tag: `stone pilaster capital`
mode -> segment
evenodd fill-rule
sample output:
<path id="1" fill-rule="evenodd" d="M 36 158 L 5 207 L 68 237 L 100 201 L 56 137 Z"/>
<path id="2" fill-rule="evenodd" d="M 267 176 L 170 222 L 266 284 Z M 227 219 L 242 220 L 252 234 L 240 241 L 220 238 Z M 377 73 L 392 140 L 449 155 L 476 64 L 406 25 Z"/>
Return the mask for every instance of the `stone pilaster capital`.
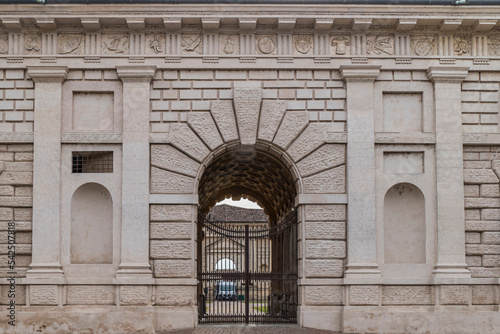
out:
<path id="1" fill-rule="evenodd" d="M 129 66 L 117 66 L 116 68 L 118 77 L 124 82 L 150 82 L 153 78 L 155 74 L 156 70 L 156 66 L 138 65 L 131 65 Z"/>
<path id="2" fill-rule="evenodd" d="M 374 82 L 380 73 L 381 65 L 342 65 L 339 70 L 340 70 L 340 74 L 341 78 L 348 82 Z"/>
<path id="3" fill-rule="evenodd" d="M 28 75 L 32 78 L 35 83 L 60 83 L 64 82 L 67 78 L 68 74 L 68 70 L 67 66 L 28 66 L 27 69 Z"/>
<path id="4" fill-rule="evenodd" d="M 460 67 L 438 66 L 432 66 L 428 68 L 427 73 L 429 79 L 434 82 L 449 82 L 460 83 L 468 76 L 469 67 Z"/>

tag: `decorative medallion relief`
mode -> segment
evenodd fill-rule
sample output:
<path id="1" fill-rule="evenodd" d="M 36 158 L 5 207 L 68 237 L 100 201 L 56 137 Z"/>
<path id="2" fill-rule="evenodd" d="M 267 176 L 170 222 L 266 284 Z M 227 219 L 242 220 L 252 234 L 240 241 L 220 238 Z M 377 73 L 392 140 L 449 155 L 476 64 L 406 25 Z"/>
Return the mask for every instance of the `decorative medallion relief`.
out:
<path id="1" fill-rule="evenodd" d="M 267 55 L 272 54 L 276 54 L 276 37 L 271 35 L 261 35 L 256 37 L 257 50 L 259 54 Z"/>
<path id="2" fill-rule="evenodd" d="M 81 34 L 60 34 L 58 42 L 58 50 L 59 54 L 67 54 L 78 55 L 83 54 L 84 46 L 84 36 Z"/>
<path id="3" fill-rule="evenodd" d="M 164 54 L 166 48 L 165 47 L 165 35 L 163 34 L 146 34 L 146 54 Z"/>
<path id="4" fill-rule="evenodd" d="M 220 35 L 219 38 L 219 53 L 223 55 L 230 55 L 239 54 L 239 36 L 237 35 Z"/>
<path id="5" fill-rule="evenodd" d="M 313 50 L 313 36 L 311 35 L 295 35 L 293 39 L 294 39 L 294 54 L 311 54 Z"/>
<path id="6" fill-rule="evenodd" d="M 104 54 L 128 54 L 129 50 L 129 36 L 124 34 L 102 34 L 102 50 Z"/>
<path id="7" fill-rule="evenodd" d="M 202 54 L 203 52 L 203 38 L 202 34 L 191 34 L 187 35 L 182 35 L 181 45 L 183 54 Z"/>
<path id="8" fill-rule="evenodd" d="M 332 36 L 330 46 L 331 44 L 331 52 L 332 54 L 341 55 L 348 55 L 350 52 L 350 47 L 349 49 L 350 43 L 350 38 L 347 36 Z"/>
<path id="9" fill-rule="evenodd" d="M 1 34 L 0 37 L 0 54 L 7 54 L 8 52 L 8 35 L 6 34 Z"/>
<path id="10" fill-rule="evenodd" d="M 434 55 L 436 52 L 436 36 L 426 35 L 420 35 L 418 36 L 412 36 L 411 41 L 411 47 L 414 53 L 419 56 L 423 56 Z"/>
<path id="11" fill-rule="evenodd" d="M 367 53 L 371 55 L 392 55 L 394 52 L 394 36 L 367 36 Z"/>

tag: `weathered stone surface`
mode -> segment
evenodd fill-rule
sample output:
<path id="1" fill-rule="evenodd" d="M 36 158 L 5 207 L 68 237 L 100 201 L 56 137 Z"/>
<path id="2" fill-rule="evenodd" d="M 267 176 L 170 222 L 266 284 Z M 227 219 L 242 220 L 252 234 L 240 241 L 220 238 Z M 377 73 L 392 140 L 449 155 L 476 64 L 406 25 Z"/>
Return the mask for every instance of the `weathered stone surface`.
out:
<path id="1" fill-rule="evenodd" d="M 480 243 L 481 241 L 481 234 L 477 232 L 466 232 L 465 236 L 466 242 L 466 243 L 471 244 Z"/>
<path id="2" fill-rule="evenodd" d="M 31 222 L 15 222 L 15 227 L 17 232 L 24 231 L 30 231 L 32 230 L 31 226 Z M 0 222 L 0 231 L 7 231 L 8 229 L 8 223 L 10 222 Z"/>
<path id="3" fill-rule="evenodd" d="M 471 272 L 471 276 L 475 278 L 496 278 L 500 277 L 500 268 L 493 268 L 473 267 L 468 268 Z"/>
<path id="4" fill-rule="evenodd" d="M 345 166 L 343 165 L 338 167 L 337 167 L 303 179 L 304 189 L 304 193 L 345 193 L 345 179 L 346 175 L 345 170 Z"/>
<path id="5" fill-rule="evenodd" d="M 500 232 L 486 232 L 482 233 L 482 242 L 486 244 L 500 244 Z"/>
<path id="6" fill-rule="evenodd" d="M 472 285 L 472 304 L 475 305 L 492 305 L 496 303 L 495 292 L 495 286 L 493 285 Z"/>
<path id="7" fill-rule="evenodd" d="M 431 286 L 384 286 L 382 289 L 382 305 L 433 305 L 433 300 L 431 292 L 432 291 Z"/>
<path id="8" fill-rule="evenodd" d="M 467 245 L 466 246 L 466 254 L 469 255 L 475 255 L 494 254 L 500 254 L 500 245 L 475 244 L 469 244 Z"/>
<path id="9" fill-rule="evenodd" d="M 3 172 L 0 176 L 0 185 L 30 185 L 34 182 L 32 181 L 33 177 L 32 172 Z"/>
<path id="10" fill-rule="evenodd" d="M 485 267 L 500 267 L 500 254 L 498 255 L 484 255 L 482 258 L 482 265 Z"/>
<path id="11" fill-rule="evenodd" d="M 0 196 L 13 196 L 14 194 L 14 187 L 12 186 L 0 186 Z"/>
<path id="12" fill-rule="evenodd" d="M 258 134 L 259 139 L 268 141 L 272 142 L 281 120 L 286 110 L 286 101 L 279 101 L 263 100 L 262 104 L 260 120 Z"/>
<path id="13" fill-rule="evenodd" d="M 192 264 L 190 260 L 154 260 L 154 273 L 155 277 L 185 278 L 188 278 L 192 276 L 193 272 Z"/>
<path id="14" fill-rule="evenodd" d="M 191 223 L 170 222 L 168 223 L 152 223 L 150 226 L 150 235 L 151 239 L 191 239 L 192 228 Z"/>
<path id="15" fill-rule="evenodd" d="M 306 221 L 341 221 L 346 219 L 346 205 L 306 205 Z"/>
<path id="16" fill-rule="evenodd" d="M 0 206 L 19 207 L 31 207 L 33 202 L 33 201 L 32 197 L 14 197 L 0 196 Z"/>
<path id="17" fill-rule="evenodd" d="M 194 287 L 190 286 L 160 286 L 162 285 L 156 287 L 155 299 L 156 305 L 177 306 L 190 306 L 195 304 L 195 291 Z"/>
<path id="18" fill-rule="evenodd" d="M 193 209 L 191 205 L 150 205 L 150 217 L 151 221 L 192 221 Z"/>
<path id="19" fill-rule="evenodd" d="M 262 90 L 258 88 L 236 88 L 234 91 L 234 102 L 236 118 L 240 136 L 241 145 L 254 145 L 256 141 L 257 131 L 260 109 L 262 94 Z"/>
<path id="20" fill-rule="evenodd" d="M 230 100 L 223 100 L 221 101 L 211 101 L 211 113 L 214 119 L 225 142 L 233 141 L 238 139 L 238 133 L 234 111 L 232 101 Z"/>
<path id="21" fill-rule="evenodd" d="M 149 299 L 148 290 L 148 286 L 120 286 L 120 305 L 147 305 Z"/>
<path id="22" fill-rule="evenodd" d="M 33 188 L 29 186 L 27 187 L 16 187 L 15 190 L 15 196 L 22 197 L 32 197 L 33 195 Z"/>
<path id="23" fill-rule="evenodd" d="M 482 257 L 480 256 L 466 256 L 466 262 L 467 266 L 472 267 L 477 267 L 481 266 L 482 262 Z"/>
<path id="24" fill-rule="evenodd" d="M 158 240 L 151 240 L 150 244 L 151 250 L 150 254 L 151 258 L 156 259 L 189 259 L 191 256 L 191 241 Z"/>
<path id="25" fill-rule="evenodd" d="M 273 141 L 273 143 L 286 150 L 289 146 L 297 137 L 309 123 L 309 117 L 307 111 L 287 111 Z"/>
<path id="26" fill-rule="evenodd" d="M 465 212 L 465 219 L 468 220 L 477 220 L 481 219 L 481 215 L 480 210 L 474 209 L 466 209 Z"/>
<path id="27" fill-rule="evenodd" d="M 484 220 L 500 220 L 500 209 L 485 209 L 481 210 L 481 218 Z"/>
<path id="28" fill-rule="evenodd" d="M 346 231 L 346 227 L 344 222 L 306 222 L 305 230 L 305 235 L 306 239 L 345 239 Z"/>
<path id="29" fill-rule="evenodd" d="M 315 258 L 345 258 L 346 254 L 346 244 L 344 241 L 332 240 L 308 240 L 305 242 L 306 246 L 306 258 L 310 259 Z"/>
<path id="30" fill-rule="evenodd" d="M 173 147 L 169 145 L 151 145 L 151 164 L 154 166 L 184 174 L 195 177 L 197 174 L 200 164 Z"/>
<path id="31" fill-rule="evenodd" d="M 199 136 L 212 151 L 219 146 L 223 144 L 223 142 L 215 123 L 211 116 L 209 112 L 190 112 L 188 116 L 188 124 Z"/>
<path id="32" fill-rule="evenodd" d="M 195 179 L 191 177 L 186 176 L 165 170 L 153 167 L 151 169 L 151 193 L 161 193 L 165 194 L 180 193 L 194 193 L 194 185 Z"/>
<path id="33" fill-rule="evenodd" d="M 379 305 L 379 290 L 378 286 L 374 285 L 364 285 L 362 286 L 354 285 L 349 287 L 349 301 L 350 305 Z"/>
<path id="34" fill-rule="evenodd" d="M 343 277 L 343 260 L 305 260 L 305 276 L 311 278 L 316 277 L 320 278 L 327 277 Z"/>
<path id="35" fill-rule="evenodd" d="M 469 286 L 465 285 L 443 285 L 440 289 L 440 303 L 443 305 L 464 305 L 468 304 L 469 298 Z"/>
<path id="36" fill-rule="evenodd" d="M 31 221 L 32 219 L 32 209 L 30 208 L 14 208 L 14 219 L 18 221 L 27 221 L 25 220 Z"/>
<path id="37" fill-rule="evenodd" d="M 345 163 L 345 145 L 341 144 L 327 144 L 322 146 L 306 157 L 300 161 L 297 165 L 302 177 L 306 177 L 320 171 L 326 170 L 330 168 L 338 166 Z M 295 145 L 295 143 L 291 146 Z"/>
<path id="38" fill-rule="evenodd" d="M 111 305 L 115 304 L 115 287 L 110 285 L 68 285 L 66 293 L 66 303 L 70 305 Z"/>
<path id="39" fill-rule="evenodd" d="M 181 150 L 188 155 L 200 162 L 209 154 L 209 150 L 193 131 L 189 128 L 187 124 L 183 123 L 174 123 L 170 125 L 169 141 L 176 147 Z"/>
<path id="40" fill-rule="evenodd" d="M 492 169 L 464 169 L 464 182 L 467 184 L 471 184 L 494 183 L 498 183 L 499 181 L 498 177 L 495 174 Z"/>
<path id="41" fill-rule="evenodd" d="M 0 220 L 13 220 L 14 214 L 14 212 L 12 208 L 0 208 Z"/>
<path id="42" fill-rule="evenodd" d="M 17 244 L 27 244 L 31 243 L 31 233 L 29 232 L 20 232 L 20 231 L 16 229 L 15 239 L 16 243 Z M 8 241 L 8 235 L 9 235 L 7 231 L 2 231 L 4 232 L 0 232 L 0 243 L 7 243 Z M 16 265 L 18 259 L 16 257 Z"/>
<path id="43" fill-rule="evenodd" d="M 30 285 L 30 301 L 31 305 L 58 305 L 58 293 L 57 289 L 58 289 L 57 285 Z"/>
<path id="44" fill-rule="evenodd" d="M 21 255 L 25 255 L 32 254 L 32 248 L 31 244 L 16 244 L 16 255 L 20 254 Z M 8 245 L 6 244 L 0 244 L 0 255 L 7 254 L 8 254 Z"/>
<path id="45" fill-rule="evenodd" d="M 25 285 L 22 285 L 16 284 L 15 289 L 15 297 L 14 299 L 16 303 L 16 305 L 26 305 L 26 289 Z M 7 304 L 12 298 L 9 297 L 9 294 L 12 293 L 12 292 L 9 285 L 1 285 L 0 288 L 1 292 L 0 297 L 1 302 L 0 303 L 2 305 Z"/>
<path id="46" fill-rule="evenodd" d="M 305 286 L 306 305 L 343 305 L 343 286 Z"/>
<path id="47" fill-rule="evenodd" d="M 500 231 L 500 221 L 466 221 L 465 226 L 465 230 L 468 231 Z"/>
<path id="48" fill-rule="evenodd" d="M 500 197 L 500 186 L 497 184 L 484 184 L 480 186 L 480 196 L 485 197 Z"/>
<path id="49" fill-rule="evenodd" d="M 500 207 L 500 198 L 465 198 L 465 208 L 496 208 Z"/>
<path id="50" fill-rule="evenodd" d="M 294 161 L 298 161 L 304 157 L 320 146 L 325 143 L 326 139 L 326 123 L 310 123 L 304 131 L 300 135 L 291 145 L 287 151 L 290 155 Z"/>

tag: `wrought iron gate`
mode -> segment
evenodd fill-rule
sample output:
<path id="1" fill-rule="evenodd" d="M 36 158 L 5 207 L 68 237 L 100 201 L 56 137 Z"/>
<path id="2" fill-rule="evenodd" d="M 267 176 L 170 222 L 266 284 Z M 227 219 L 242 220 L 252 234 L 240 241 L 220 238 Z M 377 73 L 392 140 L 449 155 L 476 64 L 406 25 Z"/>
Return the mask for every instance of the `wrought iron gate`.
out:
<path id="1" fill-rule="evenodd" d="M 298 298 L 297 287 L 297 211 L 293 211 L 277 225 L 271 227 L 265 222 L 224 222 L 210 221 L 199 214 L 198 221 L 198 293 L 199 323 L 296 323 Z"/>

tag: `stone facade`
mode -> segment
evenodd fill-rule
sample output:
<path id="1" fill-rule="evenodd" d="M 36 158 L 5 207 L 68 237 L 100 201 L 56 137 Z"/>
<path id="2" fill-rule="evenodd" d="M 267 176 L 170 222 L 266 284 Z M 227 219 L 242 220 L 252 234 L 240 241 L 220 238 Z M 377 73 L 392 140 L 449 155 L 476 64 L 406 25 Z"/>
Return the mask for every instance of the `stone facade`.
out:
<path id="1" fill-rule="evenodd" d="M 301 326 L 355 333 L 496 333 L 500 327 L 498 312 L 500 297 L 500 166 L 499 103 L 500 67 L 500 12 L 497 7 L 308 5 L 292 7 L 285 5 L 232 5 L 232 11 L 223 13 L 218 5 L 2 5 L 0 32 L 0 300 L 0 333 L 66 332 L 95 333 L 151 332 L 197 326 L 197 217 L 225 197 L 247 197 L 260 203 L 272 224 L 294 209 L 298 212 L 298 321 Z M 9 267 L 8 247 L 10 226 L 16 226 L 15 275 Z M 7 324 L 10 301 L 16 301 L 16 327 Z M 8 277 L 15 276 L 15 298 Z"/>

